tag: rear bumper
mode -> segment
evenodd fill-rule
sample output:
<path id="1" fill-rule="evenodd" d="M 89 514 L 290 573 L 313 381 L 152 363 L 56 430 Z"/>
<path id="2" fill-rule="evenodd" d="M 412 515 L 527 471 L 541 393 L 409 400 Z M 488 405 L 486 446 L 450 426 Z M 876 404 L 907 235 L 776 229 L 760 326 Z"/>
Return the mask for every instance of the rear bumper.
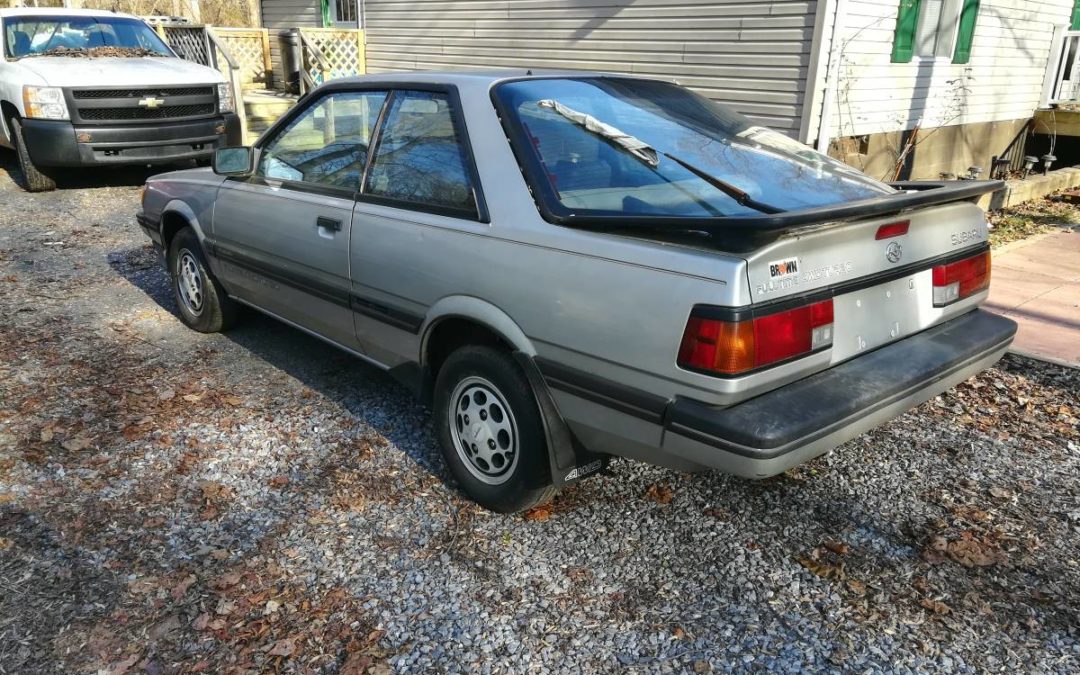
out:
<path id="1" fill-rule="evenodd" d="M 977 310 L 817 374 L 729 408 L 717 409 L 689 399 L 677 399 L 666 409 L 661 453 L 695 464 L 751 478 L 769 477 L 824 453 L 842 443 L 897 416 L 987 368 L 1001 358 L 1015 335 L 1017 324 L 1000 316 Z"/>
<path id="2" fill-rule="evenodd" d="M 28 152 L 36 165 L 43 167 L 72 167 L 106 165 L 129 165 L 164 164 L 209 158 L 218 147 L 241 144 L 240 121 L 235 114 L 230 113 L 212 118 L 192 121 L 155 124 L 92 126 L 75 126 L 71 122 L 27 119 L 22 122 Z"/>

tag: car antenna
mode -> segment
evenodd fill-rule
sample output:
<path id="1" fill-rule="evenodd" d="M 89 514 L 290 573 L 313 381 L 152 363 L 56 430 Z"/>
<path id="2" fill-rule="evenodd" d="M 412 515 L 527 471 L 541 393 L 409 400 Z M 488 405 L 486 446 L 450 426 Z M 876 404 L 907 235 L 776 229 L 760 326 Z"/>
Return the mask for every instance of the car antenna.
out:
<path id="1" fill-rule="evenodd" d="M 529 70 L 528 68 L 526 74 L 527 76 L 531 76 L 533 75 L 531 67 Z"/>

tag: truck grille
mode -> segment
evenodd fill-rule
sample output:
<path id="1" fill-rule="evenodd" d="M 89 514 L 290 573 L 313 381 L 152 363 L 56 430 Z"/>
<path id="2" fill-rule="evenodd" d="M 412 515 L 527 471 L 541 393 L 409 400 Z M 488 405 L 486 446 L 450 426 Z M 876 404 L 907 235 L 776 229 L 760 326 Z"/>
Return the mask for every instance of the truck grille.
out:
<path id="1" fill-rule="evenodd" d="M 73 97 L 77 100 L 84 100 L 114 98 L 142 98 L 151 94 L 161 98 L 165 98 L 177 96 L 214 96 L 214 87 L 188 87 L 186 88 L 133 89 L 97 89 L 73 90 Z"/>
<path id="2" fill-rule="evenodd" d="M 92 88 L 74 88 L 66 91 L 73 123 L 96 124 L 123 123 L 150 123 L 158 121 L 182 121 L 205 118 L 217 114 L 217 86 L 209 85 L 194 86 L 119 88 L 114 89 Z"/>
<path id="3" fill-rule="evenodd" d="M 192 117 L 209 115 L 215 112 L 215 104 L 204 104 L 202 105 L 170 106 L 155 109 L 137 108 L 105 108 L 85 109 L 80 111 L 81 118 L 86 121 L 105 121 L 156 120 Z"/>

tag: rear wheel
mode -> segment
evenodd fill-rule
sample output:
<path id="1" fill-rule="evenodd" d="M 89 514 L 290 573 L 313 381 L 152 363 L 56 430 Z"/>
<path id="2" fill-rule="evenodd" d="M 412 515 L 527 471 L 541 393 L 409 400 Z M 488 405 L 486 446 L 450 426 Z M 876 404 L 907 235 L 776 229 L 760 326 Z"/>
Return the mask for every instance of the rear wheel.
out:
<path id="1" fill-rule="evenodd" d="M 194 231 L 186 226 L 175 235 L 169 247 L 168 266 L 175 298 L 177 303 L 181 320 L 189 327 L 199 332 L 212 333 L 226 330 L 234 324 L 238 311 L 236 303 L 227 296 L 220 284 L 210 271 Z"/>
<path id="2" fill-rule="evenodd" d="M 21 120 L 12 117 L 9 124 L 12 132 L 15 149 L 18 158 L 20 169 L 23 179 L 23 187 L 29 192 L 39 192 L 55 190 L 57 185 L 54 179 L 42 171 L 33 163 L 26 146 Z"/>
<path id="3" fill-rule="evenodd" d="M 451 471 L 468 496 L 481 505 L 496 512 L 509 513 L 527 509 L 550 500 L 556 491 L 551 483 L 543 426 L 538 406 L 524 374 L 508 354 L 486 346 L 466 346 L 451 354 L 441 368 L 436 381 L 435 402 L 435 418 L 444 457 Z"/>

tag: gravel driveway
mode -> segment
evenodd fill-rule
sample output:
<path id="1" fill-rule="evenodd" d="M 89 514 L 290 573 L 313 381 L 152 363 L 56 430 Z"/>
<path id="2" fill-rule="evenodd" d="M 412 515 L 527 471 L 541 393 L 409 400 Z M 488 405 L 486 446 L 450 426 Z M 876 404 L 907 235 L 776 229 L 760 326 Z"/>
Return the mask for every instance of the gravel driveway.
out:
<path id="1" fill-rule="evenodd" d="M 461 497 L 447 477 L 426 412 L 385 375 L 300 333 L 254 314 L 228 335 L 206 336 L 185 330 L 177 319 L 165 276 L 133 219 L 143 174 L 106 174 L 109 186 L 76 185 L 51 194 L 27 195 L 13 185 L 12 155 L 0 153 L 0 672 L 20 672 L 477 672 L 946 671 L 954 672 L 1078 671 L 1080 661 L 1080 372 L 1015 358 L 819 460 L 768 481 L 750 482 L 720 475 L 686 475 L 623 461 L 613 462 L 613 475 L 588 480 L 525 516 L 503 517 L 480 510 Z"/>

